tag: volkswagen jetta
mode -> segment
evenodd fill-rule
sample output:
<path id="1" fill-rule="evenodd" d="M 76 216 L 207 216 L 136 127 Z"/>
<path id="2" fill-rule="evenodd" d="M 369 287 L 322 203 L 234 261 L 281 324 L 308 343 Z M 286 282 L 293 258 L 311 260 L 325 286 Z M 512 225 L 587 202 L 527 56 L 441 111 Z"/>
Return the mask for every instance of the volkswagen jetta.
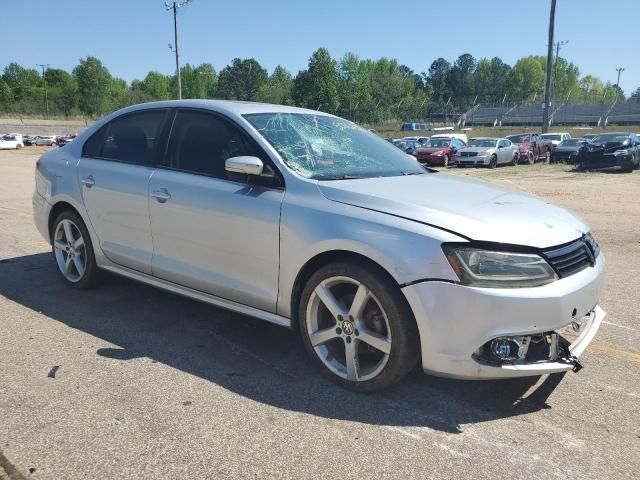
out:
<path id="1" fill-rule="evenodd" d="M 594 336 L 605 314 L 597 304 L 605 258 L 585 223 L 566 210 L 520 192 L 427 169 L 389 143 L 350 122 L 328 114 L 291 107 L 239 102 L 194 100 L 151 103 L 129 107 L 101 119 L 65 147 L 47 152 L 37 162 L 33 202 L 36 227 L 51 244 L 54 261 L 63 281 L 74 288 L 94 287 L 105 270 L 215 305 L 298 330 L 312 359 L 326 375 L 344 386 L 360 391 L 380 390 L 402 379 L 419 362 L 425 372 L 458 378 L 491 379 L 559 372 L 579 368 L 578 357 Z M 566 340 L 563 328 L 573 334 Z"/>

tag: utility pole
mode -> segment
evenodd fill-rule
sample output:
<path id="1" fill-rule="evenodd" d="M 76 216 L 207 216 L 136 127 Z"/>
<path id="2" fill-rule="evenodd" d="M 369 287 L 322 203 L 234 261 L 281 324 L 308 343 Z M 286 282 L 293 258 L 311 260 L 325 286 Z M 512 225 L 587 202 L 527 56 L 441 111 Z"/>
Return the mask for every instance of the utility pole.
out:
<path id="1" fill-rule="evenodd" d="M 173 12 L 174 24 L 174 45 L 173 49 L 170 43 L 169 48 L 175 52 L 176 70 L 177 81 L 178 89 L 178 99 L 182 99 L 182 91 L 180 70 L 179 61 L 178 39 L 177 16 L 177 11 L 178 9 L 188 5 L 192 0 L 185 0 L 179 3 L 174 1 L 171 5 L 165 2 L 165 8 L 167 11 L 172 10 Z"/>
<path id="2" fill-rule="evenodd" d="M 559 50 L 560 52 L 561 47 L 569 43 L 568 39 L 565 41 L 560 41 L 556 42 L 556 52 L 554 66 L 553 82 L 553 86 L 552 90 L 555 91 L 557 74 L 557 67 L 559 55 Z"/>
<path id="3" fill-rule="evenodd" d="M 554 29 L 556 4 L 556 0 L 551 0 L 551 6 L 549 22 L 548 39 L 548 47 L 546 69 L 545 94 L 544 97 L 543 116 L 542 133 L 547 133 L 549 124 L 550 107 L 551 99 L 551 81 L 553 57 L 553 51 Z"/>
<path id="4" fill-rule="evenodd" d="M 45 100 L 46 118 L 49 119 L 49 115 L 48 98 L 46 81 L 45 74 L 45 69 L 48 69 L 49 65 L 50 64 L 37 64 L 38 67 L 39 65 L 42 69 L 43 84 L 45 96 Z"/>
<path id="5" fill-rule="evenodd" d="M 616 92 L 616 96 L 615 101 L 616 103 L 619 95 L 619 87 L 621 72 L 625 71 L 625 68 L 621 67 L 617 68 L 616 67 L 617 75 Z"/>

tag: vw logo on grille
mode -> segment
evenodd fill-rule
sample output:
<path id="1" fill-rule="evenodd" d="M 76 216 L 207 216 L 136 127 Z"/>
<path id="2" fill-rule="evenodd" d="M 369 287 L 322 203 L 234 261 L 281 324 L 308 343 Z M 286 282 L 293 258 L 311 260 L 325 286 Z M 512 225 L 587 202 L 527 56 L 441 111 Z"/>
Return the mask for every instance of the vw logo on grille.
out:
<path id="1" fill-rule="evenodd" d="M 344 333 L 348 335 L 352 335 L 354 333 L 355 329 L 355 328 L 352 322 L 348 321 L 344 321 L 342 324 L 342 329 Z"/>

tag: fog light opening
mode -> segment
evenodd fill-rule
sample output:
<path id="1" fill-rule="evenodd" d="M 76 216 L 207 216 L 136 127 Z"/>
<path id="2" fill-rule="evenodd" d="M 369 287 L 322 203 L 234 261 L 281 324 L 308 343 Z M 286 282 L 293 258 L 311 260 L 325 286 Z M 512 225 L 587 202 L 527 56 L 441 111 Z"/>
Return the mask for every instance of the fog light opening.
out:
<path id="1" fill-rule="evenodd" d="M 503 361 L 515 361 L 519 356 L 520 345 L 518 343 L 515 339 L 507 337 L 500 337 L 491 341 L 490 350 L 493 356 L 497 359 Z"/>

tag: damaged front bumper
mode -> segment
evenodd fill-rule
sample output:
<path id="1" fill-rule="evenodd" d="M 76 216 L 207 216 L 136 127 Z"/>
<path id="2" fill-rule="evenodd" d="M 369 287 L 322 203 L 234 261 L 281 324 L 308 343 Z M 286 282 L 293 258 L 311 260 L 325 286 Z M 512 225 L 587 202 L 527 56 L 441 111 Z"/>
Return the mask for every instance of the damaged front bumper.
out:
<path id="1" fill-rule="evenodd" d="M 600 254 L 595 265 L 570 276 L 540 287 L 511 289 L 479 288 L 441 281 L 425 281 L 402 288 L 416 319 L 420 335 L 423 370 L 427 373 L 460 379 L 494 379 L 541 375 L 580 369 L 578 358 L 593 339 L 606 314 L 598 305 L 599 292 L 603 278 L 604 255 Z M 516 355 L 508 359 L 501 359 L 492 354 L 491 341 L 505 339 L 514 339 Z"/>

